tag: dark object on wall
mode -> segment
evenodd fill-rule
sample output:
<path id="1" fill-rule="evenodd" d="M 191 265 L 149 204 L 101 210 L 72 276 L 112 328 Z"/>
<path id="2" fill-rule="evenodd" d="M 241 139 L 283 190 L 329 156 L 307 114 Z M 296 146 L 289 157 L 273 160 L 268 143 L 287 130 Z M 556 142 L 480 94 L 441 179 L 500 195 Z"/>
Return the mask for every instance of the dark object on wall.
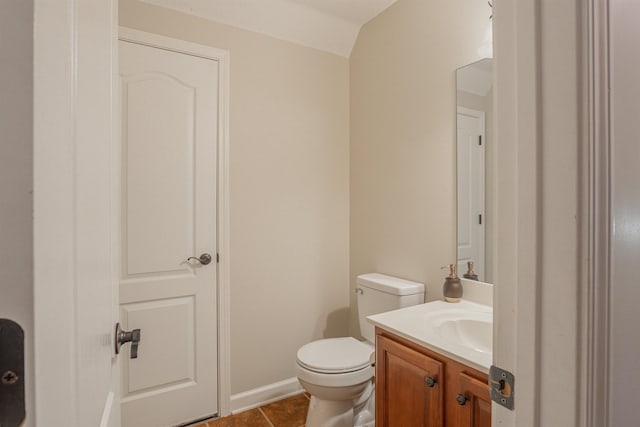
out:
<path id="1" fill-rule="evenodd" d="M 25 405 L 24 348 L 24 332 L 20 325 L 8 319 L 0 319 L 0 426 L 5 427 L 16 427 L 20 426 L 26 416 Z"/>

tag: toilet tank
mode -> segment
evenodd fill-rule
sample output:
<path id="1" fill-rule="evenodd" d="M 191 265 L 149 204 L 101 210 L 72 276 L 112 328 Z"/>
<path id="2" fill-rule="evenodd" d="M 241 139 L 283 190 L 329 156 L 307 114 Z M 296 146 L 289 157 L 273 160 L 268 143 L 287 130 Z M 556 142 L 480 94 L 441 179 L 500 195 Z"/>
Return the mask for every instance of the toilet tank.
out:
<path id="1" fill-rule="evenodd" d="M 377 273 L 369 273 L 358 276 L 356 280 L 357 306 L 361 335 L 369 342 L 374 343 L 374 326 L 368 322 L 365 317 L 401 308 L 424 303 L 425 291 L 424 284 Z"/>

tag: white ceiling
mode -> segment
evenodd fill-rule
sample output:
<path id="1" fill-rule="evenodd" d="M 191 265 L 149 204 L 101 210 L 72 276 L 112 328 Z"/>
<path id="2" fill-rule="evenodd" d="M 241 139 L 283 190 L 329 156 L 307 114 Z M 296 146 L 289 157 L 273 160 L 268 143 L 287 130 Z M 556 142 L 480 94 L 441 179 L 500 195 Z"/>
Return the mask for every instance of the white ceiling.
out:
<path id="1" fill-rule="evenodd" d="M 397 0 L 291 0 L 292 2 L 302 4 L 321 12 L 341 18 L 356 25 L 361 26 L 373 18 Z"/>
<path id="2" fill-rule="evenodd" d="M 149 3 L 169 8 L 288 41 L 305 46 L 315 48 L 342 56 L 349 57 L 361 27 L 392 4 L 397 0 L 142 0 Z"/>

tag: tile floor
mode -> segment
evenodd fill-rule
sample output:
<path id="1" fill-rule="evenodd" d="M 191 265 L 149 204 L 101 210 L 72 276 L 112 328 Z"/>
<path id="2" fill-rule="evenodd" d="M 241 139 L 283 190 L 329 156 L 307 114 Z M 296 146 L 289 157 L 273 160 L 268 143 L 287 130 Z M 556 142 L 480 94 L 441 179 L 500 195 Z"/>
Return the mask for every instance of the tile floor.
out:
<path id="1" fill-rule="evenodd" d="M 227 417 L 205 421 L 189 426 L 190 427 L 304 427 L 309 401 L 309 397 L 305 392 L 288 398 L 265 405 L 261 407 Z"/>

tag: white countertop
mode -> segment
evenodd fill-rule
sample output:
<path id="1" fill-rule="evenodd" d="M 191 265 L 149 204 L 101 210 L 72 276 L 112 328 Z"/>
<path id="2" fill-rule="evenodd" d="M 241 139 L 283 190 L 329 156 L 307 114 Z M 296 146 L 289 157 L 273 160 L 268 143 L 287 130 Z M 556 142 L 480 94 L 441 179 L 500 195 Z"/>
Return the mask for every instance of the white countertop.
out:
<path id="1" fill-rule="evenodd" d="M 369 322 L 381 328 L 445 356 L 483 372 L 487 373 L 492 363 L 492 327 L 493 307 L 463 300 L 458 303 L 449 303 L 442 301 L 435 301 L 366 317 Z M 465 342 L 463 343 L 458 337 L 455 322 L 468 320 L 472 327 L 462 332 Z M 480 329 L 474 329 L 475 325 L 480 325 Z"/>

